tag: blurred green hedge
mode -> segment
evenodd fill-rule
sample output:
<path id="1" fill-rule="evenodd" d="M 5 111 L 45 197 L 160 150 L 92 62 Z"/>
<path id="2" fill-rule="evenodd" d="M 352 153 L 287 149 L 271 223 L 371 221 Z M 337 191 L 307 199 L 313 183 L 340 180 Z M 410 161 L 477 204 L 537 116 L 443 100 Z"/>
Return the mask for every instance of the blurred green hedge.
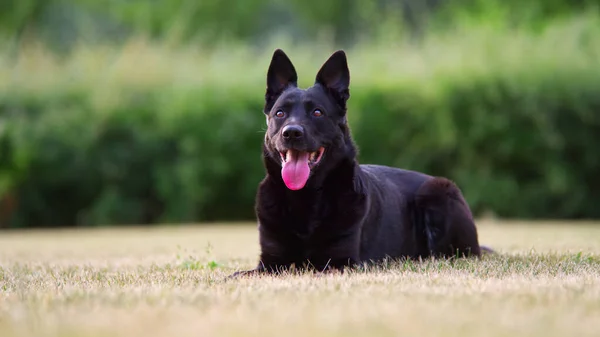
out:
<path id="1" fill-rule="evenodd" d="M 272 48 L 266 48 L 261 56 L 242 47 L 212 52 L 176 51 L 134 41 L 121 50 L 110 50 L 83 46 L 66 61 L 57 61 L 37 50 L 22 51 L 16 60 L 0 56 L 0 181 L 0 222 L 5 226 L 18 227 L 252 220 L 255 190 L 264 173 L 260 158 L 264 127 L 263 105 L 265 76 Z M 460 185 L 475 214 L 490 210 L 502 217 L 537 218 L 600 218 L 600 157 L 594 148 L 600 145 L 600 49 L 597 20 L 580 20 L 554 26 L 539 34 L 486 31 L 432 37 L 420 46 L 365 46 L 347 51 L 352 75 L 349 115 L 352 131 L 359 146 L 361 162 L 393 165 L 451 178 Z M 333 49 L 301 46 L 284 47 L 297 67 L 303 87 L 310 84 L 316 71 Z"/>
<path id="2" fill-rule="evenodd" d="M 587 12 L 597 12 L 600 0 L 379 0 L 372 1 L 352 0 L 247 0 L 241 1 L 219 0 L 4 0 L 0 2 L 0 34 L 21 39 L 37 38 L 45 41 L 59 50 L 77 41 L 125 40 L 132 35 L 144 35 L 174 43 L 191 43 L 219 44 L 226 40 L 244 41 L 263 44 L 266 39 L 282 34 L 301 41 L 312 41 L 323 38 L 348 46 L 359 41 L 377 39 L 390 33 L 416 35 L 433 27 L 443 30 L 453 26 L 489 25 L 541 29 L 554 19 Z"/>

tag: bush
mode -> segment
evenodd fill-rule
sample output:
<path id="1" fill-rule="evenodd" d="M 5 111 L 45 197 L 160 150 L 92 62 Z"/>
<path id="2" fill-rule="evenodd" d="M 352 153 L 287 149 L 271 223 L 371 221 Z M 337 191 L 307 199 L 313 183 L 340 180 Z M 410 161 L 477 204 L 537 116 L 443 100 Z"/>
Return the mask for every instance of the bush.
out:
<path id="1" fill-rule="evenodd" d="M 257 54 L 242 46 L 213 52 L 177 51 L 134 40 L 121 49 L 80 47 L 66 61 L 54 60 L 40 49 L 23 50 L 17 60 L 0 57 L 6 76 L 0 77 L 0 199 L 16 207 L 0 207 L 0 220 L 13 227 L 54 226 L 242 220 L 252 220 L 255 191 L 264 174 L 260 158 L 264 127 L 262 111 L 266 71 L 273 48 Z M 422 46 L 363 46 L 348 51 L 352 77 L 349 117 L 362 162 L 393 165 L 448 177 L 459 183 L 475 214 L 490 210 L 503 217 L 536 218 L 600 218 L 600 179 L 596 173 L 600 160 L 593 147 L 600 145 L 600 41 L 592 37 L 598 28 L 596 19 L 585 18 L 563 24 L 555 24 L 540 34 L 521 34 L 517 31 L 482 31 L 429 37 Z M 319 67 L 333 49 L 298 46 L 284 46 L 299 71 L 301 86 L 310 85 Z"/>
<path id="2" fill-rule="evenodd" d="M 59 51 L 77 41 L 124 40 L 128 37 L 140 34 L 172 43 L 202 43 L 210 45 L 218 44 L 225 40 L 241 41 L 262 45 L 266 39 L 282 33 L 288 37 L 304 41 L 314 41 L 323 37 L 347 46 L 362 40 L 373 40 L 387 34 L 405 32 L 414 36 L 425 30 L 435 27 L 445 30 L 453 26 L 471 26 L 490 25 L 540 29 L 555 19 L 598 10 L 599 0 L 531 0 L 526 2 L 519 0 L 384 0 L 371 1 L 351 0 L 249 0 L 239 1 L 217 0 L 127 0 L 2 0 L 0 4 L 0 37 L 7 36 L 23 40 L 36 38 L 45 41 Z"/>

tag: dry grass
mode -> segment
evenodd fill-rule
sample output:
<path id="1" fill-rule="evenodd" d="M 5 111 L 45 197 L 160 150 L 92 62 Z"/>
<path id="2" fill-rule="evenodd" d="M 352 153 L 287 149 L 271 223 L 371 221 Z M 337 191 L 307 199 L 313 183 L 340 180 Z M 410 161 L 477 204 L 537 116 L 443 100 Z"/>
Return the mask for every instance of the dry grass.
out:
<path id="1" fill-rule="evenodd" d="M 477 261 L 405 263 L 365 272 L 317 277 L 309 275 L 257 278 L 223 281 L 223 277 L 239 268 L 249 268 L 254 265 L 258 250 L 255 226 L 201 227 L 178 227 L 147 229 L 107 229 L 72 231 L 0 233 L 0 336 L 262 336 L 441 336 L 508 336 L 512 334 L 525 336 L 599 336 L 600 323 L 600 225 L 504 224 L 488 223 L 480 224 L 481 241 L 502 251 L 502 255 Z"/>

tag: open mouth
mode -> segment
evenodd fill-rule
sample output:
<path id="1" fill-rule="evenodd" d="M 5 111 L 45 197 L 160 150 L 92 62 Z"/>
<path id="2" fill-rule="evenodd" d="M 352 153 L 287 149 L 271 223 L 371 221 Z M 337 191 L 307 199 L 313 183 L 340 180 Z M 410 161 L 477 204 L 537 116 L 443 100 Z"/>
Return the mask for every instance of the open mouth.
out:
<path id="1" fill-rule="evenodd" d="M 321 147 L 316 151 L 312 152 L 300 151 L 291 149 L 286 151 L 281 151 L 280 154 L 282 161 L 282 170 L 281 172 L 282 178 L 286 186 L 291 190 L 298 190 L 303 188 L 308 180 L 311 171 L 322 159 L 325 151 L 325 147 Z"/>
<path id="2" fill-rule="evenodd" d="M 280 155 L 283 165 L 291 160 L 301 159 L 306 156 L 307 152 L 290 149 L 289 150 L 280 152 Z M 325 151 L 325 147 L 321 147 L 316 151 L 308 153 L 308 164 L 311 168 L 319 163 L 321 160 Z"/>

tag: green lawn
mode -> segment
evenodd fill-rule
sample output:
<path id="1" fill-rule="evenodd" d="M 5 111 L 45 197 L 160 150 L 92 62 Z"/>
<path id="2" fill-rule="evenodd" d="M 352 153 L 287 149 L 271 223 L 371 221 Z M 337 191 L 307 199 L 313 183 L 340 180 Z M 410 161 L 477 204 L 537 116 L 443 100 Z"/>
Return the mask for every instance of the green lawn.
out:
<path id="1" fill-rule="evenodd" d="M 258 254 L 256 226 L 130 228 L 71 231 L 0 232 L 0 336 L 304 336 L 528 336 L 600 336 L 600 224 L 541 224 L 481 222 L 480 240 L 500 251 L 501 255 L 477 261 L 407 263 L 371 271 L 317 277 L 312 275 L 254 278 L 224 281 L 223 277 L 240 268 L 253 268 Z"/>

